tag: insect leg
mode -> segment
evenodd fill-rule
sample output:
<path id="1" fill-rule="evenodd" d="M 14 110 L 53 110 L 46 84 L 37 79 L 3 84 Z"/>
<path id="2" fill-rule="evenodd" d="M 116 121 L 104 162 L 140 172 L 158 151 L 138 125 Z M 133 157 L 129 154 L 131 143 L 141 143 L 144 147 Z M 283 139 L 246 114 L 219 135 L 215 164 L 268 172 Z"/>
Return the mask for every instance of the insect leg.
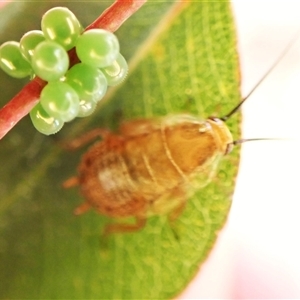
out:
<path id="1" fill-rule="evenodd" d="M 184 201 L 178 205 L 168 216 L 168 217 L 169 222 L 172 226 L 174 223 L 182 213 L 184 210 L 186 205 L 186 201 Z"/>
<path id="2" fill-rule="evenodd" d="M 184 210 L 186 206 L 186 201 L 183 201 L 172 211 L 171 212 L 168 216 L 168 220 L 170 225 L 171 230 L 173 233 L 176 240 L 179 241 L 180 237 L 178 233 L 178 229 L 175 223 Z"/>
<path id="3" fill-rule="evenodd" d="M 124 233 L 133 232 L 137 231 L 141 229 L 145 226 L 146 222 L 146 218 L 142 218 L 136 217 L 136 223 L 134 224 L 110 224 L 106 226 L 104 231 L 104 235 L 108 235 L 114 233 Z"/>
<path id="4" fill-rule="evenodd" d="M 62 143 L 62 147 L 66 149 L 66 150 L 70 150 L 72 151 L 77 149 L 96 139 L 97 138 L 101 137 L 102 139 L 106 139 L 111 133 L 108 129 L 98 128 L 97 128 L 90 131 L 79 137 L 74 139 L 71 141 Z"/>
<path id="5" fill-rule="evenodd" d="M 89 203 L 85 202 L 84 202 L 75 209 L 74 212 L 75 215 L 80 215 L 91 209 L 92 207 Z"/>
<path id="6" fill-rule="evenodd" d="M 65 188 L 69 188 L 79 185 L 79 178 L 75 176 L 74 176 L 72 177 L 71 177 L 63 182 L 63 187 Z"/>
<path id="7" fill-rule="evenodd" d="M 156 129 L 160 128 L 160 123 L 155 119 L 135 119 L 137 120 L 126 121 L 121 124 L 119 129 L 120 133 L 124 136 L 133 136 L 147 133 L 151 132 Z"/>

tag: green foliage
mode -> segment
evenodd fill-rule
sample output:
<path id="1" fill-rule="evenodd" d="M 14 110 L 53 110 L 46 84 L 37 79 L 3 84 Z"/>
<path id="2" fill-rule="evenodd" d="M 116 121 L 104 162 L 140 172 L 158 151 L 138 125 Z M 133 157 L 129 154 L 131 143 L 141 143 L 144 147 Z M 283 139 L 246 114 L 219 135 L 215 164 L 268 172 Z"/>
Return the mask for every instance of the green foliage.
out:
<path id="1" fill-rule="evenodd" d="M 203 117 L 226 114 L 239 100 L 239 75 L 234 28 L 229 4 L 223 1 L 178 3 L 150 1 L 116 32 L 120 41 L 121 51 L 129 62 L 130 73 L 122 85 L 112 89 L 99 104 L 96 112 L 90 117 L 74 121 L 53 137 L 46 137 L 36 132 L 28 117 L 23 120 L 1 141 L 0 154 L 1 163 L 0 176 L 0 297 L 11 299 L 169 299 L 180 293 L 195 274 L 207 256 L 226 219 L 230 206 L 238 160 L 237 149 L 222 161 L 217 175 L 207 187 L 201 190 L 189 201 L 185 211 L 176 223 L 177 240 L 165 216 L 150 218 L 145 229 L 134 234 L 118 234 L 105 239 L 101 235 L 102 228 L 112 220 L 92 212 L 79 217 L 72 216 L 72 211 L 83 200 L 76 190 L 65 190 L 60 186 L 64 180 L 74 174 L 82 152 L 68 153 L 62 150 L 57 142 L 78 135 L 97 126 L 116 129 L 121 121 L 135 117 L 148 117 L 178 112 L 194 113 Z M 20 38 L 27 30 L 38 29 L 41 16 L 49 7 L 62 5 L 58 2 L 50 4 L 39 0 L 38 4 L 30 2 L 13 2 L 0 13 L 0 42 Z M 93 20 L 109 3 L 71 2 L 62 4 L 72 10 L 84 26 Z M 1 106 L 20 89 L 20 83 L 1 73 Z M 238 137 L 238 123 L 236 116 L 229 124 L 234 136 Z"/>

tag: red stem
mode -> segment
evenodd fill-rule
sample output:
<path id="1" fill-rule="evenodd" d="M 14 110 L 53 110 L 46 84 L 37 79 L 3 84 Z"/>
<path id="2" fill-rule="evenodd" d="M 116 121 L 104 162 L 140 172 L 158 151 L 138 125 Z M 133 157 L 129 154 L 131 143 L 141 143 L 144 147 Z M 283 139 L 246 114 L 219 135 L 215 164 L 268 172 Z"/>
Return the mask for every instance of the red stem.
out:
<path id="1" fill-rule="evenodd" d="M 19 121 L 30 112 L 33 107 L 38 103 L 41 91 L 46 84 L 46 82 L 37 77 L 23 87 L 23 89 L 0 110 L 0 139 L 2 139 L 11 128 Z M 116 0 L 113 4 L 102 13 L 99 18 L 87 27 L 86 30 L 97 28 L 102 28 L 114 32 L 134 13 L 148 0 Z M 72 49 L 69 54 L 71 65 L 78 61 L 74 49 Z"/>
<path id="2" fill-rule="evenodd" d="M 95 28 L 102 28 L 112 32 L 114 32 L 132 15 L 148 0 L 116 0 L 113 4 L 102 13 L 101 16 L 88 26 L 86 29 L 87 30 Z"/>

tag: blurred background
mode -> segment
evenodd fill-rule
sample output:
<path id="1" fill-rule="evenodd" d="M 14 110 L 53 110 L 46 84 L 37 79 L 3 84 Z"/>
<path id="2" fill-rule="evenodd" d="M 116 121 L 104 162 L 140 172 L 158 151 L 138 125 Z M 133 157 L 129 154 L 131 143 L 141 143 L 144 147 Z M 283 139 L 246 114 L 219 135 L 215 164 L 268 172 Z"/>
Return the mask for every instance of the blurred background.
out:
<path id="1" fill-rule="evenodd" d="M 243 106 L 243 119 L 242 130 L 244 138 L 274 137 L 288 139 L 283 141 L 262 141 L 245 143 L 242 147 L 242 155 L 232 207 L 227 224 L 222 232 L 215 247 L 200 273 L 181 296 L 182 299 L 208 298 L 250 299 L 248 298 L 300 298 L 300 244 L 298 240 L 300 225 L 300 175 L 300 129 L 299 121 L 300 93 L 300 33 L 296 42 L 274 70 Z M 266 0 L 254 1 L 237 0 L 232 2 L 236 23 L 241 69 L 241 92 L 244 97 L 274 63 L 279 55 L 300 30 L 300 1 L 270 1 Z"/>
<path id="2" fill-rule="evenodd" d="M 248 298 L 300 298 L 300 244 L 298 240 L 300 224 L 299 214 L 300 210 L 300 178 L 299 174 L 300 166 L 299 108 L 300 98 L 300 33 L 299 38 L 279 64 L 243 106 L 243 138 L 283 138 L 287 140 L 253 142 L 245 143 L 242 147 L 242 157 L 232 207 L 227 224 L 220 234 L 218 241 L 206 263 L 202 267 L 200 273 L 180 297 L 181 299 L 210 298 L 244 299 Z M 254 1 L 236 0 L 231 3 L 236 21 L 242 80 L 241 85 L 242 96 L 245 96 L 273 64 L 282 51 L 300 30 L 300 1 L 292 0 L 266 0 Z"/>

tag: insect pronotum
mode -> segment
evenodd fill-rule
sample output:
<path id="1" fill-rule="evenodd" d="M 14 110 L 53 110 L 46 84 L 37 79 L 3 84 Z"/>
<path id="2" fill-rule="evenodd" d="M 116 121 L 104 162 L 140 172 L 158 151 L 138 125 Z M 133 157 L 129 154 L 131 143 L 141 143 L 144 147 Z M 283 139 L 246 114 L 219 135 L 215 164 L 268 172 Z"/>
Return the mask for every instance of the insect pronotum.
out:
<path id="1" fill-rule="evenodd" d="M 215 173 L 218 163 L 222 157 L 230 152 L 234 145 L 249 141 L 263 139 L 242 139 L 235 142 L 225 122 L 238 111 L 241 106 L 250 96 L 279 62 L 289 49 L 293 40 L 286 48 L 274 64 L 259 81 L 245 98 L 225 116 L 220 118 L 213 117 L 203 120 L 191 115 L 174 115 L 151 119 L 142 119 L 129 121 L 121 126 L 119 134 L 115 134 L 105 129 L 96 129 L 73 141 L 68 145 L 72 148 L 77 148 L 98 137 L 103 139 L 94 144 L 83 156 L 78 168 L 78 176 L 70 178 L 63 184 L 66 188 L 78 185 L 86 201 L 75 210 L 75 214 L 79 215 L 92 208 L 101 214 L 113 217 L 136 217 L 136 224 L 110 224 L 105 229 L 105 233 L 130 232 L 142 229 L 151 215 L 168 214 L 171 222 L 181 214 L 190 195 L 207 185 Z"/>

